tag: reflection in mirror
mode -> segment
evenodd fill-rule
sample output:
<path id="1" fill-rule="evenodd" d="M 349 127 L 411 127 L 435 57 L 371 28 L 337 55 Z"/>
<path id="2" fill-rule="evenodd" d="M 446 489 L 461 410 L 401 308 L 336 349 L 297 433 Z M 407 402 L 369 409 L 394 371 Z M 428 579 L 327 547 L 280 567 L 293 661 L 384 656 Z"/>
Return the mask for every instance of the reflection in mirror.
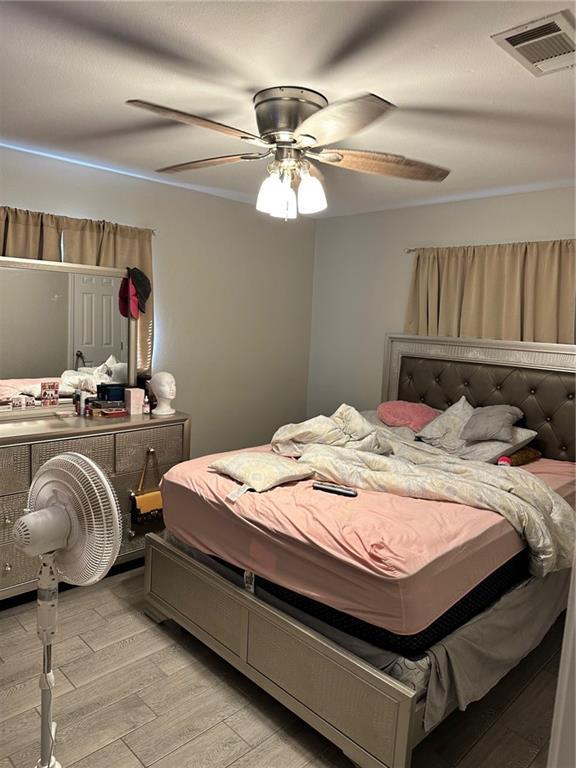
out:
<path id="1" fill-rule="evenodd" d="M 121 277 L 104 274 L 59 271 L 47 268 L 41 269 L 2 267 L 0 271 L 0 403 L 5 404 L 16 395 L 29 396 L 20 405 L 40 405 L 42 382 L 59 381 L 59 403 L 70 402 L 75 389 L 80 389 L 94 394 L 99 383 L 126 383 L 128 379 L 128 320 L 120 315 L 118 304 L 118 294 Z"/>

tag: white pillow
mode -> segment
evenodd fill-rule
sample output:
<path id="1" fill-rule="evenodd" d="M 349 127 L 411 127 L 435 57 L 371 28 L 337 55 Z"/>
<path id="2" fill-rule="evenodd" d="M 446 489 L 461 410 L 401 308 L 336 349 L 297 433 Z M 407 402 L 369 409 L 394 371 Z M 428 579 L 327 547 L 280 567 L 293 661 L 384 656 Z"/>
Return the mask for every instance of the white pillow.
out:
<path id="1" fill-rule="evenodd" d="M 246 489 L 252 489 L 260 493 L 268 490 L 278 485 L 307 478 L 313 474 L 312 470 L 293 460 L 270 452 L 264 452 L 248 451 L 227 456 L 214 462 L 209 468 L 231 477 L 241 483 Z"/>
<path id="2" fill-rule="evenodd" d="M 469 444 L 459 451 L 457 455 L 464 459 L 489 463 L 496 463 L 501 456 L 510 455 L 525 446 L 532 441 L 538 432 L 532 430 L 516 427 L 512 427 L 512 439 L 509 443 L 498 440 L 488 440 Z"/>
<path id="3" fill-rule="evenodd" d="M 457 453 L 466 446 L 466 442 L 460 436 L 463 428 L 474 412 L 474 408 L 467 401 L 463 395 L 458 402 L 451 406 L 423 428 L 415 437 L 430 445 L 442 449 L 450 453 Z"/>

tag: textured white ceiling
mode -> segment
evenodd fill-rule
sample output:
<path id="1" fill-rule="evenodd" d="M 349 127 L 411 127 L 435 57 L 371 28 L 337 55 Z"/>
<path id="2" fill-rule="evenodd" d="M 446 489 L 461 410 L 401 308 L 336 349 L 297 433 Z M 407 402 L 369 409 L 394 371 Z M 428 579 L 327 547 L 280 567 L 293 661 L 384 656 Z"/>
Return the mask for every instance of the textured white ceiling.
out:
<path id="1" fill-rule="evenodd" d="M 375 92 L 400 107 L 395 113 L 340 145 L 402 154 L 453 169 L 449 178 L 440 184 L 384 178 L 326 167 L 325 171 L 330 216 L 410 205 L 441 198 L 460 198 L 513 187 L 560 186 L 572 177 L 574 158 L 574 74 L 568 70 L 537 79 L 495 45 L 490 35 L 569 6 L 569 2 L 510 1 L 506 2 L 119 2 L 0 2 L 0 132 L 3 142 L 32 147 L 152 176 L 155 168 L 199 158 L 246 151 L 244 143 L 203 129 L 174 124 L 124 105 L 126 98 L 140 98 L 209 117 L 253 132 L 256 126 L 250 98 L 258 89 L 278 85 L 306 86 L 323 92 L 331 101 L 364 91 Z M 253 200 L 265 171 L 264 163 L 241 164 L 187 172 L 174 178 L 174 182 L 240 199 Z"/>

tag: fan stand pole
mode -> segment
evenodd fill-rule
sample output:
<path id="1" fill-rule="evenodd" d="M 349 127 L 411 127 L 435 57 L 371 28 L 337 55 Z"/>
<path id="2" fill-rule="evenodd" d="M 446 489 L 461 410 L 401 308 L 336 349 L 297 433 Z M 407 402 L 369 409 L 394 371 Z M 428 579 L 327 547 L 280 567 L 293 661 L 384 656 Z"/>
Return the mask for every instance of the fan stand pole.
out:
<path id="1" fill-rule="evenodd" d="M 41 756 L 35 768 L 62 768 L 53 755 L 56 727 L 56 723 L 52 721 L 52 692 L 55 683 L 52 668 L 52 644 L 56 630 L 58 595 L 58 583 L 54 552 L 43 554 L 38 580 L 37 603 L 37 632 L 43 646 L 43 667 L 39 683 L 41 691 Z"/>

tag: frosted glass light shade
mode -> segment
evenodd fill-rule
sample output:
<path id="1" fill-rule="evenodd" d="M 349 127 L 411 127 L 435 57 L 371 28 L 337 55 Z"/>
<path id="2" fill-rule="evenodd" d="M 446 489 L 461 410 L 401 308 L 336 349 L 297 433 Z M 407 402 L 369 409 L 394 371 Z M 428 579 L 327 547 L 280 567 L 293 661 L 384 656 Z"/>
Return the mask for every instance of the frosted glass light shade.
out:
<path id="1" fill-rule="evenodd" d="M 297 219 L 297 201 L 296 194 L 291 187 L 291 180 L 287 175 L 281 184 L 281 192 L 275 200 L 272 208 L 269 212 L 272 217 L 287 219 Z"/>
<path id="2" fill-rule="evenodd" d="M 306 171 L 302 171 L 300 184 L 298 190 L 298 209 L 300 213 L 305 214 L 315 213 L 323 210 L 327 208 L 327 202 L 325 193 L 322 184 L 317 178 L 313 177 Z"/>
<path id="3" fill-rule="evenodd" d="M 284 189 L 278 173 L 273 173 L 263 181 L 260 188 L 256 205 L 257 210 L 261 212 L 270 214 L 272 210 L 278 207 L 284 196 Z"/>

